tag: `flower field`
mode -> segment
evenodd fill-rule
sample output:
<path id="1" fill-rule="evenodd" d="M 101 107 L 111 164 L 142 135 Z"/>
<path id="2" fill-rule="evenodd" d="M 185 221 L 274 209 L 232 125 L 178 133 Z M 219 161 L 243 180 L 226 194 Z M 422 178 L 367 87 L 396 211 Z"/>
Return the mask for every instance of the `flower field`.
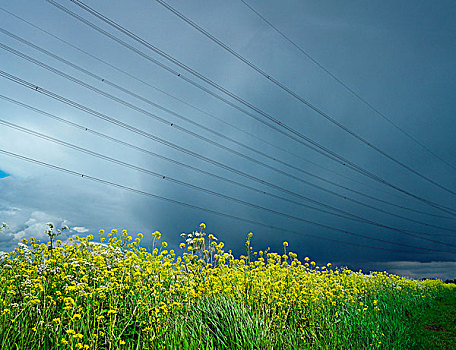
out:
<path id="1" fill-rule="evenodd" d="M 100 231 L 100 243 L 93 242 L 93 235 L 71 239 L 64 243 L 55 239 L 61 231 L 55 232 L 51 224 L 48 233 L 51 242 L 42 243 L 34 238 L 23 240 L 19 247 L 0 258 L 0 349 L 293 349 L 410 349 L 415 344 L 409 336 L 412 325 L 409 317 L 422 308 L 428 307 L 436 297 L 453 288 L 438 281 L 412 281 L 382 272 L 368 275 L 327 265 L 319 267 L 307 257 L 300 261 L 284 241 L 283 252 L 255 251 L 250 247 L 251 233 L 245 243 L 246 255 L 235 258 L 214 235 L 205 233 L 205 225 L 201 224 L 198 230 L 183 237 L 179 253 L 169 249 L 158 231 L 153 233 L 153 247 L 148 251 L 141 246 L 142 233 L 132 238 L 126 230 Z"/>

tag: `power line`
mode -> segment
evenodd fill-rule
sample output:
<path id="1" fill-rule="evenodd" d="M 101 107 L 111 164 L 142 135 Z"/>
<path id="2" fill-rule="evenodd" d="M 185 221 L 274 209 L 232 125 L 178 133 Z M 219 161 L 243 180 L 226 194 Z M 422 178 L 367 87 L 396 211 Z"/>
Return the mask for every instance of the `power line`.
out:
<path id="1" fill-rule="evenodd" d="M 145 85 L 164 94 L 169 97 L 218 121 L 233 128 L 238 131 L 256 139 L 272 147 L 309 163 L 326 171 L 331 172 L 336 175 L 365 186 L 370 186 L 347 176 L 326 168 L 317 163 L 305 158 L 298 154 L 272 143 L 271 142 L 228 122 L 222 118 L 220 118 L 175 96 L 151 84 L 144 80 L 137 77 L 102 59 L 51 33 L 15 14 L 1 7 L 0 10 L 1 10 L 20 20 L 36 29 L 75 49 L 80 52 L 94 59 L 135 80 L 140 82 Z M 449 218 L 449 217 L 425 213 L 427 212 L 417 211 L 419 213 L 444 218 Z M 386 201 L 384 202 L 394 206 L 401 207 Z M 416 211 L 414 209 L 408 208 L 404 208 L 407 210 Z M 372 199 L 382 201 L 373 197 Z"/>
<path id="2" fill-rule="evenodd" d="M 353 235 L 367 239 L 372 240 L 381 241 L 385 243 L 396 245 L 400 245 L 428 252 L 434 252 L 450 254 L 455 254 L 456 252 L 452 252 L 444 251 L 428 248 L 417 247 L 394 242 L 392 242 L 354 233 L 353 232 L 335 228 L 325 225 L 317 224 L 310 221 L 304 220 L 308 223 L 340 232 L 346 234 Z M 1 153 L 32 162 L 36 164 L 43 165 L 50 167 L 56 170 L 64 169 L 65 172 L 90 179 L 95 179 L 100 180 L 100 179 L 89 176 L 79 173 L 60 167 L 43 162 L 30 158 L 22 156 L 0 149 Z M 236 217 L 228 214 L 221 213 L 217 211 L 209 209 L 199 207 L 191 205 L 192 204 L 185 203 L 185 206 L 191 207 L 213 213 L 214 214 L 232 217 L 232 218 Z M 182 202 L 151 194 L 149 194 L 156 198 L 162 199 L 178 204 L 184 204 Z M 124 166 L 138 168 L 127 163 L 119 162 L 119 164 L 123 163 Z M 282 229 L 282 231 L 296 233 L 298 232 L 286 229 Z M 304 234 L 310 236 L 317 237 L 321 240 L 321 237 L 314 235 L 308 234 Z M 257 222 L 252 220 L 248 220 L 251 222 L 257 224 Z M 110 157 L 104 157 L 102 158 L 106 160 Z M 138 190 L 137 191 L 146 193 L 146 192 Z M 379 249 L 379 246 L 374 248 Z M 97 153 L 89 151 L 91 153 Z M 161 176 L 157 174 L 159 177 Z M 244 221 L 243 219 L 240 220 Z M 272 227 L 272 226 L 266 225 Z"/>
<path id="3" fill-rule="evenodd" d="M 116 84 L 92 72 L 56 55 L 6 30 L 0 28 L 0 32 L 49 56 L 87 75 L 140 100 L 160 109 L 196 126 L 212 133 L 221 138 L 223 138 L 247 149 L 307 175 L 332 185 L 377 201 L 381 202 L 405 209 L 416 211 L 412 209 L 402 206 L 368 195 L 364 193 L 336 183 L 290 164 L 233 139 L 177 113 L 153 102 L 146 98 Z M 79 80 L 43 63 L 32 58 L 5 45 L 0 44 L 0 47 L 27 60 L 81 85 L 105 96 L 112 99 L 112 96 L 84 83 Z M 322 187 L 296 177 L 292 175 L 292 178 L 311 186 L 340 197 L 344 199 L 349 200 L 361 205 L 366 206 L 366 204 L 352 199 L 348 197 L 337 194 Z M 291 175 L 282 171 L 251 158 L 234 151 L 236 155 L 240 156 L 263 166 L 265 166 L 287 176 Z M 161 118 L 158 120 L 167 124 L 174 124 Z M 221 146 L 224 149 L 233 153 L 232 149 Z M 378 207 L 367 206 L 372 209 L 378 210 Z M 117 98 L 114 101 L 119 102 Z M 140 112 L 144 113 L 142 108 Z M 132 106 L 129 103 L 128 107 Z M 220 147 L 218 143 L 215 144 Z M 203 138 L 206 142 L 207 139 Z"/>
<path id="4" fill-rule="evenodd" d="M 389 118 L 377 108 L 372 104 L 364 98 L 352 88 L 345 83 L 333 73 L 314 58 L 305 50 L 297 44 L 286 35 L 273 24 L 269 21 L 249 4 L 244 0 L 239 0 L 246 6 L 279 34 L 303 54 L 318 67 L 325 72 L 338 83 L 342 86 L 360 101 L 367 106 L 378 115 L 414 142 L 420 146 L 430 154 L 448 166 L 456 170 L 456 166 L 454 166 L 438 155 L 421 142 L 415 137 L 395 123 L 394 121 Z"/>
<path id="5" fill-rule="evenodd" d="M 208 212 L 217 215 L 230 218 L 237 220 L 246 222 L 268 228 L 276 229 L 282 231 L 288 232 L 299 235 L 303 235 L 314 238 L 326 240 L 346 245 L 379 250 L 383 250 L 404 253 L 408 253 L 407 251 L 403 251 L 379 247 L 370 246 L 342 241 L 305 233 L 304 234 L 284 228 L 273 226 L 247 219 L 201 207 L 160 196 L 147 192 L 132 188 L 106 180 L 94 177 L 48 163 L 37 160 L 17 154 L 1 149 L 0 148 L 0 153 L 19 159 L 56 170 L 69 174 L 87 179 L 139 194 L 166 201 L 172 203 Z M 423 251 L 418 253 L 424 253 Z"/>
<path id="6" fill-rule="evenodd" d="M 160 92 L 169 97 L 191 108 L 231 127 L 238 131 L 258 140 L 272 147 L 295 157 L 331 173 L 367 187 L 368 185 L 352 178 L 324 167 L 319 164 L 290 151 L 274 144 L 252 133 L 242 129 L 237 126 L 227 122 L 222 118 L 220 118 L 173 95 L 151 84 L 144 80 L 137 77 L 102 59 L 51 33 L 36 25 L 13 13 L 1 7 L 0 10 L 1 10 L 21 21 L 65 44 L 84 54 L 141 83 L 155 90 Z M 450 217 L 430 213 L 407 207 L 402 206 L 352 189 L 347 189 L 353 192 L 379 202 L 399 208 L 421 214 L 448 219 L 454 219 Z M 394 196 L 396 194 L 389 194 Z M 343 185 L 342 188 L 346 189 Z"/>
<path id="7" fill-rule="evenodd" d="M 37 50 L 95 79 L 138 99 L 174 116 L 215 135 L 220 138 L 227 140 L 237 145 L 245 148 L 264 157 L 272 160 L 289 167 L 304 174 L 318 179 L 319 180 L 344 189 L 375 200 L 383 201 L 372 196 L 367 195 L 359 191 L 354 190 L 348 187 L 341 185 L 297 167 L 289 163 L 265 153 L 214 130 L 194 121 L 193 120 L 160 105 L 151 101 L 151 100 L 137 94 L 132 91 L 110 81 L 109 80 L 56 55 L 20 37 L 4 29 L 0 28 L 0 32 Z M 32 62 L 33 63 L 38 64 L 39 61 L 35 60 L 29 56 L 23 54 L 5 45 L 0 44 L 2 48 L 8 51 Z M 49 69 L 50 66 L 39 63 L 44 68 Z M 64 75 L 55 69 L 54 73 L 61 75 Z M 172 122 L 164 121 L 167 125 Z M 80 81 L 74 81 L 76 82 L 80 84 Z M 69 78 L 66 74 L 64 77 Z M 250 156 L 249 160 L 253 161 Z M 99 93 L 99 90 L 95 91 Z"/>
<path id="8" fill-rule="evenodd" d="M 357 133 L 350 129 L 322 110 L 311 103 L 296 92 L 292 90 L 250 61 L 238 53 L 204 29 L 162 0 L 155 0 L 160 4 L 180 18 L 228 52 L 246 64 L 260 74 L 277 86 L 300 102 L 304 104 L 333 124 L 357 139 L 369 147 L 400 166 L 441 189 L 456 196 L 456 192 L 422 174 L 389 154 L 373 144 Z M 93 14 L 99 13 L 78 0 L 69 0 Z M 126 29 L 117 24 L 122 32 L 126 31 Z"/>
<path id="9" fill-rule="evenodd" d="M 147 169 L 136 166 L 130 163 L 124 162 L 118 159 L 101 154 L 49 136 L 0 119 L 0 123 L 6 126 L 20 131 L 46 140 L 75 150 L 119 165 L 125 167 L 165 180 L 199 191 L 203 192 L 250 207 L 261 210 L 288 218 L 340 232 L 346 232 L 351 235 L 377 241 L 399 245 L 411 248 L 417 248 L 417 247 L 399 243 L 392 243 L 389 241 L 355 233 L 345 230 L 341 230 L 328 225 L 323 224 L 308 220 L 278 211 L 274 210 L 255 204 L 226 195 L 179 180 Z M 430 242 L 435 243 L 449 247 L 449 246 L 456 247 L 455 245 L 428 238 L 422 237 L 419 235 L 410 233 L 406 231 L 394 228 L 368 220 L 365 222 L 374 225 Z"/>
<path id="10" fill-rule="evenodd" d="M 394 242 L 361 234 L 355 233 L 351 231 L 339 229 L 334 227 L 298 217 L 268 208 L 223 194 L 164 175 L 120 160 L 116 158 L 110 157 L 76 145 L 49 136 L 0 119 L 0 124 L 28 134 L 75 150 L 112 163 L 165 180 L 199 191 L 241 204 L 247 206 L 291 219 L 339 232 L 347 233 L 347 234 L 367 239 L 395 245 L 418 249 L 422 248 L 401 243 Z M 388 229 L 420 239 L 448 247 L 456 247 L 455 245 L 428 238 L 425 238 L 415 234 L 411 234 L 405 231 L 399 230 L 383 225 L 378 226 Z"/>
<path id="11" fill-rule="evenodd" d="M 104 35 L 110 38 L 120 44 L 174 75 L 180 78 L 247 115 L 293 140 L 341 164 L 393 189 L 451 215 L 456 216 L 454 209 L 441 205 L 414 194 L 385 180 L 332 151 L 306 136 L 282 123 L 273 117 L 207 78 L 183 64 L 134 34 L 123 29 L 117 28 L 114 22 L 97 13 L 99 18 L 119 30 L 124 30 L 126 34 L 143 45 L 169 60 L 207 83 L 270 120 L 279 127 L 269 123 L 261 118 L 206 88 L 166 65 L 162 63 L 95 25 L 61 5 L 51 0 L 47 0 L 48 2 Z M 303 140 L 307 141 L 310 145 L 304 142 Z M 289 131 L 292 135 L 285 131 Z"/>
<path id="12" fill-rule="evenodd" d="M 63 39 L 11 12 L 1 7 L 0 10 L 1 10 L 8 14 L 42 32 L 88 56 L 137 81 L 155 90 L 160 92 L 169 97 L 218 121 L 223 123 L 248 136 L 256 139 L 272 147 L 295 157 L 340 177 L 364 186 L 370 186 L 365 183 L 361 182 L 350 177 L 332 170 L 328 169 L 317 163 L 298 154 L 272 143 L 266 139 L 254 134 L 228 122 L 222 118 L 220 118 L 196 106 L 191 104 L 176 96 L 171 94 L 144 80 L 135 76 L 120 68 L 98 57 Z M 402 206 L 361 193 L 360 194 L 369 198 L 392 206 L 422 214 L 437 217 L 449 219 L 453 219 L 453 218 L 436 214 L 433 214 Z M 399 196 L 394 193 L 390 193 L 390 195 L 400 198 Z"/>
<path id="13" fill-rule="evenodd" d="M 282 134 L 300 143 L 304 146 L 315 151 L 320 154 L 342 164 L 341 161 L 336 159 L 333 155 L 324 153 L 324 151 L 330 153 L 330 151 L 325 150 L 323 146 L 318 146 L 322 149 L 317 149 L 310 145 L 305 143 L 301 140 L 287 133 L 283 130 L 265 121 L 261 118 L 240 107 L 232 102 L 188 78 L 182 74 L 167 66 L 125 42 L 104 30 L 67 9 L 59 4 L 50 2 L 55 6 L 74 17 L 80 21 L 125 47 L 170 73 L 180 78 L 217 99 L 238 110 L 256 120 L 264 124 Z M 343 164 L 348 167 L 350 165 Z"/>
<path id="14" fill-rule="evenodd" d="M 231 172 L 280 191 L 304 200 L 316 202 L 311 199 L 266 181 L 217 161 L 209 158 L 173 143 L 156 136 L 145 131 L 137 128 L 89 108 L 73 101 L 65 98 L 50 91 L 33 84 L 0 70 L 0 75 L 14 82 L 61 102 L 101 119 L 130 131 L 164 145 L 204 161 Z"/>
<path id="15" fill-rule="evenodd" d="M 251 187 L 213 174 L 160 155 L 142 148 L 98 132 L 56 116 L 47 112 L 38 109 L 31 106 L 9 98 L 0 94 L 0 98 L 53 119 L 79 129 L 118 143 L 136 150 L 141 151 L 149 155 L 158 157 L 162 159 L 216 178 L 254 191 L 263 194 L 269 195 L 275 198 L 285 200 L 289 202 L 332 215 L 369 224 L 390 230 L 413 236 L 420 235 L 433 236 L 432 234 L 407 230 L 399 229 L 375 222 L 346 212 L 322 203 L 316 202 L 323 206 L 340 212 L 347 215 L 336 214 L 332 212 L 293 201 Z M 68 143 L 39 133 L 16 125 L 11 123 L 0 120 L 0 123 L 12 128 L 55 143 L 78 150 L 82 152 L 88 153 L 94 156 L 93 152 L 84 150 L 77 146 L 72 145 Z M 430 241 L 441 244 L 447 244 L 440 241 Z M 102 156 L 103 159 L 108 160 L 106 157 Z M 168 180 L 173 181 L 171 178 L 167 177 Z M 301 220 L 299 217 L 294 219 Z M 193 185 L 188 186 L 195 188 Z M 160 178 L 162 175 L 158 175 Z M 116 161 L 116 163 L 121 164 Z"/>
<path id="16" fill-rule="evenodd" d="M 55 68 L 48 65 L 20 52 L 4 44 L 0 43 L 0 48 L 4 49 L 39 66 L 63 77 L 114 101 L 126 106 L 136 111 L 163 123 L 188 134 L 200 140 L 202 140 L 213 145 L 262 166 L 298 181 L 317 188 L 321 190 L 339 197 L 345 199 L 352 201 L 356 203 L 360 202 L 309 182 L 282 170 L 278 169 L 249 156 L 248 156 L 200 135 L 180 126 L 173 122 L 167 120 L 134 105 L 84 82 Z M 191 120 L 192 124 L 199 126 L 201 125 Z M 128 90 L 120 87 L 126 93 Z M 372 207 L 367 204 L 360 204 L 362 205 Z M 99 79 L 106 81 L 105 79 L 101 78 Z M 219 136 L 222 134 L 216 132 Z M 207 129 L 206 127 L 202 126 L 202 128 Z M 393 216 L 397 214 L 389 214 Z"/>
<path id="17" fill-rule="evenodd" d="M 276 195 L 272 193 L 249 186 L 240 182 L 235 181 L 198 168 L 178 161 L 164 156 L 146 149 L 107 135 L 70 121 L 16 100 L 10 98 L 0 94 L 0 98 L 12 103 L 63 123 L 94 135 L 122 145 L 144 153 L 150 156 L 157 157 L 161 159 L 183 167 L 187 168 L 205 175 L 213 177 L 219 180 L 227 182 L 258 193 L 270 196 L 273 198 L 283 200 L 296 205 L 301 206 L 332 215 L 351 220 L 362 222 L 366 223 L 366 219 L 354 215 L 349 213 L 346 215 L 339 214 L 316 207 L 315 207 L 280 196 Z M 338 209 L 317 201 L 319 205 L 339 211 Z M 424 233 L 415 232 L 419 234 L 426 234 Z"/>
<path id="18" fill-rule="evenodd" d="M 53 34 L 15 14 L 1 7 L 0 10 L 1 10 L 22 21 L 56 39 L 94 59 L 133 79 L 162 93 L 171 98 L 208 116 L 233 128 L 270 146 L 286 153 L 294 156 L 311 164 L 336 175 L 365 186 L 369 186 L 366 184 L 358 181 L 342 174 L 335 172 L 324 167 L 319 164 L 290 151 L 282 147 L 276 145 L 248 131 L 242 129 L 237 126 L 227 122 L 227 121 L 214 115 L 179 98 L 131 74 L 88 52 Z M 448 218 L 449 217 L 436 215 L 438 217 Z M 422 214 L 428 214 L 424 212 L 418 212 Z"/>
<path id="19" fill-rule="evenodd" d="M 106 93 L 98 89 L 45 64 L 6 46 L 0 43 L 1 48 L 5 47 L 11 52 L 17 52 L 19 56 L 39 65 L 69 79 L 70 80 L 101 94 L 135 110 L 145 114 L 174 127 L 184 131 L 193 136 L 198 135 L 197 137 L 207 141 L 212 144 L 219 145 L 219 144 L 178 126 L 148 112 L 116 97 Z M 431 227 L 447 230 L 454 232 L 453 230 L 447 229 L 436 225 L 430 224 L 381 209 L 340 194 L 335 192 L 310 183 L 285 172 L 253 159 L 255 163 L 263 165 L 267 168 L 276 170 L 280 173 L 312 186 L 341 198 L 349 200 L 355 203 L 401 219 Z M 95 111 L 87 107 L 65 98 L 7 73 L 0 70 L 0 75 L 10 80 L 42 93 L 59 101 L 77 108 L 100 118 L 101 113 Z M 283 188 L 236 169 L 236 173 L 240 175 L 269 186 L 279 190 L 283 192 L 291 194 L 300 198 L 323 206 L 327 205 Z M 226 165 L 215 161 L 211 160 L 209 161 L 230 171 L 235 169 Z M 167 142 L 162 139 L 156 138 L 168 146 L 172 143 Z M 182 151 L 182 147 L 172 144 L 173 148 L 177 147 Z M 209 158 L 199 155 L 199 158 L 205 160 Z M 231 150 L 230 148 L 220 145 L 224 149 Z M 112 118 L 102 115 L 108 118 L 103 120 L 112 120 Z M 244 156 L 244 158 L 251 159 L 251 157 Z M 233 151 L 233 153 L 238 154 L 240 152 Z M 197 153 L 191 152 L 191 156 Z M 189 154 L 189 150 L 184 151 Z M 340 212 L 340 209 L 334 209 Z M 348 214 L 354 216 L 353 214 Z"/>

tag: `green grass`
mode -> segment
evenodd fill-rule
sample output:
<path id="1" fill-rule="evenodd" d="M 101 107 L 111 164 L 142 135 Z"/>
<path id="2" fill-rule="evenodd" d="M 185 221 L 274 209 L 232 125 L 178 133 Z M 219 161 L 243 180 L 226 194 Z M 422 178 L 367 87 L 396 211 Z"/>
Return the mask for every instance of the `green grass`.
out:
<path id="1" fill-rule="evenodd" d="M 456 349 L 456 290 L 448 290 L 443 292 L 437 297 L 426 307 L 420 308 L 416 310 L 410 320 L 412 326 L 412 339 L 416 342 L 412 349 L 417 350 L 426 350 L 430 349 L 441 350 L 452 350 Z"/>

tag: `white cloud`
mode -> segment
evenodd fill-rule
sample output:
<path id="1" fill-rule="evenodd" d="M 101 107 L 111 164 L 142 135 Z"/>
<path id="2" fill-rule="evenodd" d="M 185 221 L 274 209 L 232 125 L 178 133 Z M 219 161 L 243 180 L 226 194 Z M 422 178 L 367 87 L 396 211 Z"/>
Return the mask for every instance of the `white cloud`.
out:
<path id="1" fill-rule="evenodd" d="M 9 208 L 0 209 L 0 217 L 13 216 L 18 213 L 21 209 L 13 207 L 9 207 Z"/>
<path id="2" fill-rule="evenodd" d="M 39 211 L 32 211 L 29 218 L 25 221 L 24 225 L 25 227 L 19 230 L 18 227 L 11 227 L 10 230 L 15 240 L 19 240 L 23 238 L 28 238 L 32 236 L 36 237 L 40 239 L 46 239 L 48 235 L 44 232 L 48 228 L 47 223 L 52 222 L 56 228 L 64 226 L 68 221 L 64 219 L 50 214 L 45 212 Z"/>
<path id="3" fill-rule="evenodd" d="M 385 270 L 390 273 L 414 279 L 429 278 L 438 278 L 443 280 L 456 278 L 456 261 L 433 261 L 429 262 L 409 261 L 391 261 L 387 262 L 379 262 L 369 263 L 369 266 L 374 269 L 381 270 L 381 271 Z"/>
<path id="4" fill-rule="evenodd" d="M 79 233 L 84 233 L 89 232 L 89 229 L 88 228 L 76 226 L 77 227 L 73 227 L 70 229 Z"/>

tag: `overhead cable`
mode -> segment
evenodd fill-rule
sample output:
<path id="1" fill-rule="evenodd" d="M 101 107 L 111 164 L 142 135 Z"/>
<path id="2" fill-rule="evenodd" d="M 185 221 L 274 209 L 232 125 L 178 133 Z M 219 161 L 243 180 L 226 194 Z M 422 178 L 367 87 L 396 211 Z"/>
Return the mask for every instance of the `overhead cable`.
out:
<path id="1" fill-rule="evenodd" d="M 322 70 L 349 92 L 370 109 L 395 128 L 430 154 L 448 166 L 456 170 L 456 166 L 450 163 L 434 152 L 422 142 L 401 127 L 390 118 L 383 113 L 371 103 L 364 98 L 346 83 L 344 82 L 328 69 L 324 66 L 293 40 L 292 40 L 273 24 L 254 8 L 244 0 L 239 0 L 266 23 L 272 28 L 281 36 L 303 54 L 312 62 Z"/>
<path id="2" fill-rule="evenodd" d="M 67 120 L 29 105 L 0 94 L 0 98 L 4 99 L 4 100 L 35 112 L 47 117 L 83 131 L 119 144 L 121 145 L 146 154 L 197 172 L 234 185 L 262 194 L 300 206 L 327 214 L 345 219 L 357 221 L 362 223 L 366 223 L 380 227 L 386 228 L 387 226 L 358 216 L 338 209 L 324 203 L 318 202 L 321 206 L 334 210 L 334 212 L 312 206 L 270 193 L 218 175 L 212 173 L 156 153 L 143 148 L 110 136 L 73 122 Z M 434 234 L 423 232 L 400 229 L 391 227 L 390 229 L 400 232 L 408 232 L 420 235 L 430 236 L 432 237 L 437 234 Z M 439 234 L 438 237 L 455 237 L 451 235 L 443 235 Z"/>
<path id="3" fill-rule="evenodd" d="M 380 154 L 412 173 L 426 181 L 443 190 L 456 196 L 456 192 L 424 175 L 410 166 L 392 156 L 360 135 L 337 120 L 321 109 L 317 107 L 306 99 L 279 81 L 250 61 L 241 55 L 184 15 L 162 0 L 155 0 L 159 3 L 211 40 L 231 54 L 243 62 L 277 86 L 300 102 L 304 104 L 327 120 Z M 70 0 L 86 10 L 94 13 L 95 11 L 79 0 Z M 127 29 L 122 27 L 122 31 Z"/>
<path id="4" fill-rule="evenodd" d="M 73 81 L 94 91 L 100 91 L 101 94 L 144 114 L 174 127 L 200 139 L 207 140 L 211 144 L 220 145 L 214 141 L 207 139 L 201 136 L 181 127 L 174 123 L 166 121 L 162 118 L 155 115 L 118 98 L 104 92 L 79 80 L 53 68 L 26 55 L 19 53 L 21 57 L 23 57 L 32 62 L 36 62 L 43 67 L 49 67 L 50 70 L 64 77 L 68 76 L 71 81 Z M 0 75 L 10 80 L 44 94 L 48 96 L 98 117 L 102 114 L 68 99 L 51 92 L 34 84 L 27 82 L 4 71 L 0 71 Z M 351 198 L 319 186 L 309 183 L 312 186 L 338 197 L 349 200 L 355 203 L 404 220 L 417 223 L 425 226 L 448 230 L 454 232 L 454 230 L 449 229 L 417 220 L 391 212 Z M 302 195 L 253 176 L 249 174 L 236 169 L 235 173 L 274 188 L 302 199 L 323 205 L 324 204 Z M 294 176 L 279 169 L 276 169 L 253 158 L 254 163 L 263 164 L 267 168 L 273 169 L 285 175 L 307 184 L 308 182 L 300 178 Z M 176 149 L 182 150 L 184 148 L 171 143 L 157 137 L 153 136 L 157 141 Z M 212 164 L 216 164 L 230 171 L 235 169 L 219 162 L 209 160 Z M 0 43 L 0 48 L 6 47 L 13 52 L 18 52 L 6 46 Z M 194 155 L 197 153 L 185 149 L 185 153 Z M 103 115 L 102 119 L 107 120 L 112 120 L 112 118 Z M 203 160 L 209 159 L 200 155 L 198 157 Z M 228 147 L 221 145 L 219 146 L 224 149 L 229 149 Z M 233 150 L 235 154 L 240 153 Z M 248 159 L 252 157 L 243 156 Z M 340 212 L 342 210 L 336 209 Z"/>
<path id="5" fill-rule="evenodd" d="M 278 126 L 271 124 L 260 117 L 248 111 L 197 83 L 168 66 L 162 63 L 95 25 L 61 5 L 51 0 L 46 0 L 48 2 L 99 32 L 131 50 L 153 63 L 220 100 L 227 104 L 295 141 L 341 164 L 393 189 L 451 215 L 456 216 L 455 209 L 439 204 L 415 194 L 389 182 L 332 151 L 326 147 L 284 124 L 278 120 L 229 91 L 188 67 L 147 42 L 119 26 L 121 29 L 117 28 L 115 22 L 111 21 L 95 11 L 102 20 L 119 30 L 124 30 L 126 34 L 138 42 L 179 66 L 224 93 L 268 119 Z"/>
<path id="6" fill-rule="evenodd" d="M 2 149 L 0 149 L 0 153 L 12 157 L 25 161 L 46 167 L 89 180 L 108 185 L 129 191 L 158 199 L 175 204 L 207 212 L 213 214 L 237 220 L 246 222 L 260 226 L 277 230 L 281 232 L 287 232 L 302 236 L 312 237 L 318 240 L 326 240 L 346 245 L 355 246 L 377 250 L 383 250 L 404 253 L 410 253 L 407 251 L 403 251 L 376 246 L 372 246 L 344 241 L 321 236 L 308 233 L 304 233 L 297 231 L 275 226 L 252 220 L 243 218 L 233 215 L 202 207 L 161 196 L 126 186 L 110 181 L 68 169 L 28 157 Z M 420 250 L 425 250 L 427 253 L 436 251 L 428 248 L 420 248 Z M 439 251 L 442 253 L 446 253 L 453 254 L 453 252 L 447 252 Z M 414 252 L 412 253 L 426 253 L 424 252 Z"/>
<path id="7" fill-rule="evenodd" d="M 192 184 L 143 168 L 134 165 L 93 151 L 70 143 L 32 130 L 4 120 L 0 119 L 0 124 L 8 127 L 63 146 L 119 165 L 125 167 L 177 184 L 199 191 L 203 192 L 250 207 L 261 210 L 288 218 L 336 231 L 341 232 L 340 230 L 331 226 L 298 217 L 252 203 L 236 198 Z M 430 242 L 446 246 L 456 247 L 456 245 L 429 238 L 407 231 L 381 224 L 366 219 L 366 223 L 413 237 Z M 374 238 L 370 236 L 358 234 L 346 230 L 342 230 L 348 234 L 372 240 L 394 244 L 389 241 L 378 238 Z M 396 243 L 400 245 L 413 248 L 417 247 Z"/>
<path id="8" fill-rule="evenodd" d="M 134 93 L 131 89 L 127 89 L 104 78 L 63 58 L 52 53 L 4 29 L 0 28 L 0 32 L 49 56 L 97 80 L 151 105 L 164 111 L 195 126 L 212 133 L 218 137 L 222 138 L 279 163 L 287 166 L 306 175 L 340 188 L 377 201 L 405 209 L 409 208 L 392 203 L 339 184 L 323 177 L 302 169 L 282 160 L 265 153 L 214 130 L 191 119 L 153 102 L 149 99 Z M 29 61 L 75 82 L 100 94 L 100 90 L 45 64 L 6 45 L 0 44 L 0 47 Z M 334 194 L 335 192 L 293 176 L 294 179 L 301 182 L 329 193 Z M 270 166 L 251 157 L 248 157 L 238 152 L 233 153 L 263 166 Z M 289 177 L 289 174 L 274 167 L 269 168 L 284 174 Z M 168 125 L 173 123 L 162 118 L 158 120 Z M 342 198 L 352 201 L 351 197 L 336 195 Z M 104 97 L 112 98 L 112 95 L 103 93 Z M 364 202 L 354 201 L 356 203 L 365 206 Z M 232 149 L 220 146 L 232 153 Z M 368 206 L 376 211 L 377 207 Z M 199 137 L 207 142 L 207 138 Z M 409 209 L 413 211 L 417 210 Z"/>

